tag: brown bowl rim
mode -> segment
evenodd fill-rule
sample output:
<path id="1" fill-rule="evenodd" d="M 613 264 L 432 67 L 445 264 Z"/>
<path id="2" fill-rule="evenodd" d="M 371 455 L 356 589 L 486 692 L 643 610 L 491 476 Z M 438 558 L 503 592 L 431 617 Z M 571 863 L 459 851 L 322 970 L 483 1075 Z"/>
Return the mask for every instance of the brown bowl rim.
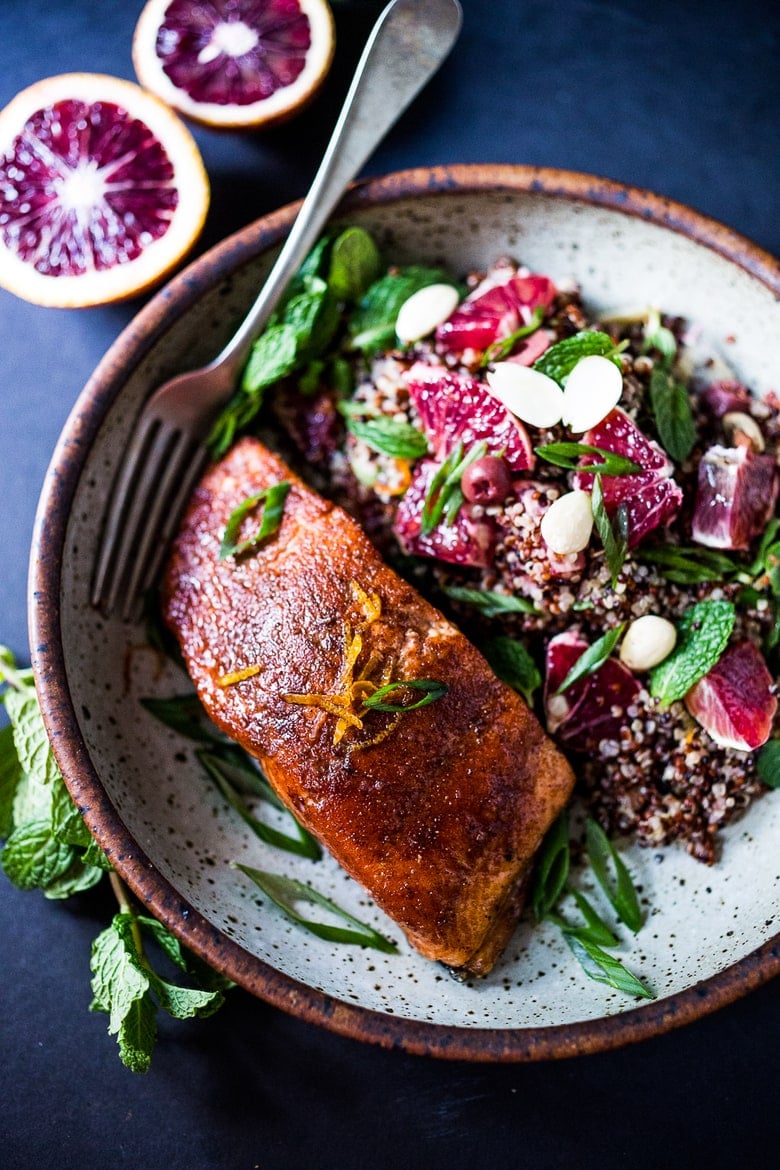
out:
<path id="1" fill-rule="evenodd" d="M 295 1016 L 351 1038 L 422 1055 L 469 1061 L 514 1062 L 567 1057 L 609 1050 L 667 1032 L 725 1006 L 780 973 L 780 934 L 717 974 L 678 993 L 613 1016 L 558 1025 L 527 1028 L 468 1029 L 406 1019 L 349 1004 L 292 979 L 254 957 L 208 922 L 161 876 L 131 836 L 103 788 L 81 736 L 74 703 L 67 684 L 60 626 L 60 567 L 70 507 L 85 458 L 109 408 L 125 382 L 129 362 L 138 363 L 171 323 L 210 287 L 282 240 L 300 204 L 294 203 L 265 216 L 211 248 L 160 290 L 116 339 L 81 392 L 57 444 L 43 485 L 34 528 L 29 577 L 29 627 L 32 662 L 44 721 L 65 780 L 92 833 L 141 903 L 200 957 L 254 995 Z M 773 256 L 725 225 L 671 199 L 606 178 L 558 169 L 507 164 L 463 164 L 410 169 L 355 183 L 338 212 L 423 195 L 486 192 L 522 192 L 586 203 L 652 222 L 716 252 L 762 282 L 780 299 L 780 264 Z"/>

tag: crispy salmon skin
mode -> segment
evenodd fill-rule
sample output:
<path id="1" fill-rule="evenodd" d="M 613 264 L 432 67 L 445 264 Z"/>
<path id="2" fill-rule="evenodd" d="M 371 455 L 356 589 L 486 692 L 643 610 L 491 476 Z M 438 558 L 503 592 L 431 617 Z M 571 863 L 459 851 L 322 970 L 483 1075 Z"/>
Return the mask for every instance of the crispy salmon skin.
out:
<path id="1" fill-rule="evenodd" d="M 531 861 L 546 831 L 571 794 L 574 774 L 521 697 L 496 677 L 484 658 L 453 624 L 385 564 L 360 528 L 346 513 L 309 489 L 277 456 L 255 439 L 243 439 L 220 461 L 209 468 L 193 495 L 170 556 L 163 583 L 163 615 L 176 636 L 201 700 L 214 723 L 256 757 L 280 798 L 399 926 L 421 954 L 471 975 L 490 971 L 516 925 Z M 241 555 L 219 555 L 227 521 L 245 499 L 282 481 L 290 484 L 278 530 Z M 366 708 L 365 701 L 378 687 L 407 680 L 433 680 L 448 688 L 441 698 L 415 710 L 385 711 Z M 421 692 L 401 687 L 387 698 L 402 707 L 421 698 Z M 258 515 L 248 515 L 241 537 L 258 530 Z"/>

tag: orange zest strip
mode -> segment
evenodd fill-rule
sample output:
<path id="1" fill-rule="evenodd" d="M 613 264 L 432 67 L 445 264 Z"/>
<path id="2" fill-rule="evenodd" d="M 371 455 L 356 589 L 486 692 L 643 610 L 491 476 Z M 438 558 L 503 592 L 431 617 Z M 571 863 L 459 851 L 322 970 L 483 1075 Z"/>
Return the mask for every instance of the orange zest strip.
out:
<path id="1" fill-rule="evenodd" d="M 257 675 L 262 669 L 261 664 L 255 664 L 224 674 L 215 680 L 219 687 L 224 688 L 235 684 Z"/>

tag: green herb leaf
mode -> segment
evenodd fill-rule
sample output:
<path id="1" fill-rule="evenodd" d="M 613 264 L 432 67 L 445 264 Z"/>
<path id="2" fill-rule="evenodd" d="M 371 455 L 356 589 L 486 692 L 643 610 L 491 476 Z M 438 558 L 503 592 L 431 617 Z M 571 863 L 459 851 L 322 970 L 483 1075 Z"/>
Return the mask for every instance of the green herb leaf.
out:
<path id="1" fill-rule="evenodd" d="M 22 774 L 13 738 L 13 728 L 9 725 L 5 725 L 0 731 L 0 837 L 7 837 L 12 830 L 14 800 Z"/>
<path id="2" fill-rule="evenodd" d="M 332 292 L 338 299 L 351 303 L 358 303 L 369 288 L 379 277 L 381 269 L 381 259 L 379 251 L 372 237 L 363 228 L 351 226 L 339 234 L 333 243 L 330 254 L 330 264 L 327 282 Z"/>
<path id="3" fill-rule="evenodd" d="M 542 684 L 542 678 L 536 663 L 523 643 L 509 636 L 497 636 L 481 643 L 481 649 L 496 674 L 499 678 L 521 694 L 529 705 L 533 704 L 535 694 Z"/>
<path id="4" fill-rule="evenodd" d="M 619 960 L 585 937 L 580 937 L 573 933 L 565 931 L 564 936 L 586 974 L 592 979 L 624 993 L 646 999 L 654 999 L 655 995 L 643 982 L 629 971 Z"/>
<path id="5" fill-rule="evenodd" d="M 193 741 L 209 743 L 223 739 L 216 727 L 208 718 L 198 697 L 193 692 L 164 697 L 143 697 L 140 701 L 142 706 L 164 725 Z"/>
<path id="6" fill-rule="evenodd" d="M 367 946 L 389 953 L 397 953 L 396 944 L 358 920 L 311 887 L 298 880 L 260 870 L 234 861 L 233 865 L 251 879 L 271 901 L 275 903 L 290 919 L 320 938 L 333 942 Z M 322 921 L 303 917 L 295 907 L 300 903 L 317 905 L 349 924 L 351 928 L 338 927 Z"/>
<path id="7" fill-rule="evenodd" d="M 726 580 L 734 574 L 740 571 L 740 566 L 728 555 L 719 551 L 697 546 L 656 545 L 652 546 L 640 545 L 633 554 L 638 560 L 655 566 L 663 577 L 673 582 L 684 585 Z"/>
<path id="8" fill-rule="evenodd" d="M 475 443 L 464 455 L 462 442 L 458 443 L 438 468 L 429 485 L 423 506 L 421 520 L 421 533 L 428 536 L 443 520 L 446 524 L 453 524 L 464 499 L 461 487 L 461 479 L 464 472 L 470 464 L 483 457 L 487 451 L 487 444 L 483 441 Z"/>
<path id="9" fill-rule="evenodd" d="M 428 452 L 428 442 L 424 434 L 408 422 L 385 416 L 378 416 L 361 419 L 353 414 L 351 408 L 353 404 L 342 403 L 339 408 L 345 417 L 347 429 L 374 450 L 395 458 L 415 460 L 420 458 Z"/>
<path id="10" fill-rule="evenodd" d="M 622 635 L 626 625 L 625 621 L 609 631 L 589 646 L 577 660 L 561 684 L 554 693 L 557 697 L 581 679 L 598 671 L 610 656 L 617 643 Z"/>
<path id="11" fill-rule="evenodd" d="M 534 880 L 531 895 L 531 902 L 536 920 L 540 922 L 549 915 L 565 888 L 569 873 L 570 865 L 569 824 L 568 812 L 565 808 L 555 820 L 545 836 L 537 857 Z"/>
<path id="12" fill-rule="evenodd" d="M 620 353 L 626 343 L 616 345 L 606 333 L 593 330 L 584 330 L 549 347 L 534 363 L 533 368 L 552 378 L 562 386 L 578 362 L 584 357 L 594 355 L 603 356 L 611 360 L 620 368 Z"/>
<path id="13" fill-rule="evenodd" d="M 756 769 L 759 777 L 766 786 L 773 789 L 780 788 L 780 740 L 770 739 L 759 751 L 756 760 Z"/>
<path id="14" fill-rule="evenodd" d="M 644 341 L 642 350 L 645 354 L 654 349 L 658 352 L 665 367 L 669 368 L 674 361 L 677 353 L 677 342 L 674 333 L 662 324 L 660 312 L 653 308 L 648 311 L 647 320 L 644 327 Z"/>
<path id="15" fill-rule="evenodd" d="M 650 693 L 665 705 L 682 698 L 716 663 L 725 649 L 733 630 L 735 619 L 735 606 L 728 600 L 708 599 L 696 603 L 685 612 L 678 626 L 678 641 L 672 654 L 650 672 Z"/>
<path id="16" fill-rule="evenodd" d="M 349 323 L 352 348 L 368 355 L 396 344 L 395 324 L 400 308 L 409 297 L 421 289 L 435 283 L 449 282 L 448 274 L 440 269 L 418 266 L 410 266 L 405 268 L 396 269 L 376 280 L 366 292 Z"/>
<path id="17" fill-rule="evenodd" d="M 323 854 L 318 842 L 289 814 L 296 830 L 296 836 L 291 836 L 276 829 L 262 821 L 251 813 L 231 784 L 222 760 L 218 755 L 206 750 L 200 750 L 196 753 L 199 760 L 217 786 L 225 800 L 239 815 L 260 840 L 267 844 L 313 860 L 319 860 Z"/>
<path id="18" fill-rule="evenodd" d="M 130 913 L 122 912 L 114 916 L 111 923 L 93 942 L 91 952 L 92 990 L 94 998 L 91 1009 L 109 1014 L 109 1033 L 119 1037 L 121 1059 L 135 1071 L 144 1071 L 148 1068 L 156 1034 L 154 1003 L 142 1008 L 139 1003 L 146 998 L 150 985 L 149 974 L 144 968 L 136 943 L 134 918 Z"/>
<path id="19" fill-rule="evenodd" d="M 673 460 L 681 463 L 688 457 L 696 442 L 697 435 L 688 392 L 683 386 L 674 381 L 665 369 L 657 365 L 653 369 L 650 381 L 650 401 L 661 444 Z"/>
<path id="20" fill-rule="evenodd" d="M 91 835 L 82 817 L 72 799 L 63 779 L 59 777 L 52 786 L 51 799 L 51 827 L 53 835 L 62 843 L 83 849 L 88 848 L 92 841 Z"/>
<path id="21" fill-rule="evenodd" d="M 577 907 L 585 920 L 585 925 L 573 925 L 557 914 L 549 914 L 548 917 L 566 933 L 582 941 L 587 941 L 599 946 L 613 947 L 619 945 L 619 939 L 598 913 L 584 894 L 569 886 L 566 892 L 573 898 Z"/>
<path id="22" fill-rule="evenodd" d="M 13 729 L 14 744 L 22 771 L 42 784 L 47 785 L 60 775 L 58 766 L 52 752 L 34 689 L 23 691 L 9 689 L 4 696 L 4 701 Z"/>
<path id="23" fill-rule="evenodd" d="M 290 481 L 281 481 L 247 498 L 232 511 L 224 531 L 219 551 L 219 560 L 225 559 L 229 556 L 239 556 L 248 551 L 256 548 L 263 540 L 277 532 L 281 523 L 285 502 L 291 486 Z M 238 541 L 238 534 L 244 519 L 262 504 L 262 517 L 260 526 L 254 535 L 242 541 Z"/>
<path id="24" fill-rule="evenodd" d="M 492 363 L 502 361 L 510 355 L 519 341 L 529 336 L 538 330 L 544 318 L 544 310 L 543 306 L 538 306 L 533 312 L 531 322 L 517 329 L 507 337 L 492 343 L 484 352 L 480 365 L 484 367 Z"/>
<path id="25" fill-rule="evenodd" d="M 613 589 L 626 559 L 629 530 L 627 505 L 622 501 L 616 509 L 614 515 L 610 517 L 604 504 L 600 475 L 596 475 L 591 489 L 591 506 L 595 526 L 603 545 L 606 563 L 610 570 Z"/>
<path id="26" fill-rule="evenodd" d="M 395 712 L 412 711 L 430 704 L 444 696 L 449 690 L 447 685 L 437 680 L 429 679 L 410 679 L 389 683 L 379 688 L 372 694 L 362 700 L 364 706 L 373 710 L 388 712 Z M 387 701 L 389 697 L 398 692 L 402 692 L 408 689 L 424 691 L 423 697 L 414 703 L 395 703 Z"/>
<path id="27" fill-rule="evenodd" d="M 642 926 L 642 913 L 637 893 L 629 873 L 622 859 L 602 828 L 594 819 L 586 818 L 586 847 L 590 864 L 595 876 L 619 918 L 635 934 Z"/>
<path id="28" fill-rule="evenodd" d="M 493 617 L 512 613 L 535 614 L 539 612 L 529 600 L 512 594 L 506 594 L 493 591 L 457 586 L 445 586 L 443 592 L 452 600 L 470 605 L 487 617 Z"/>
<path id="29" fill-rule="evenodd" d="M 68 871 L 75 858 L 73 849 L 54 838 L 49 820 L 33 820 L 19 825 L 8 838 L 0 856 L 0 862 L 8 879 L 20 890 L 44 889 Z"/>
<path id="30" fill-rule="evenodd" d="M 147 1073 L 151 1065 L 151 1060 L 157 1037 L 156 1007 L 149 995 L 144 995 L 132 1002 L 116 1027 L 116 1033 L 120 1058 L 124 1066 L 134 1073 Z"/>
<path id="31" fill-rule="evenodd" d="M 641 473 L 643 469 L 635 462 L 614 452 L 584 443 L 573 441 L 562 441 L 535 447 L 536 454 L 546 461 L 562 468 L 584 472 L 592 472 L 601 475 L 620 476 Z M 593 463 L 582 464 L 582 460 L 589 456 L 597 456 L 600 461 Z"/>

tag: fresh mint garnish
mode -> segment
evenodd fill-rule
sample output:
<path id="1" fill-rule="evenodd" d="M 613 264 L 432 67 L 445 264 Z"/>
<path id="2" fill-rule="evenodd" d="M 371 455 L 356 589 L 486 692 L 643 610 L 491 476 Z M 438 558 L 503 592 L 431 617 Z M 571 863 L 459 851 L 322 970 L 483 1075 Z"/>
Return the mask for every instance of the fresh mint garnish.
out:
<path id="1" fill-rule="evenodd" d="M 697 435 L 688 392 L 685 388 L 674 380 L 665 368 L 656 365 L 651 375 L 649 393 L 650 403 L 661 444 L 674 461 L 680 463 L 687 458 L 696 443 Z"/>
<path id="2" fill-rule="evenodd" d="M 616 344 L 608 334 L 594 330 L 584 330 L 571 337 L 565 338 L 548 348 L 534 363 L 533 368 L 545 374 L 562 386 L 578 362 L 586 356 L 598 355 L 610 359 L 620 368 L 620 353 L 627 343 Z"/>
<path id="3" fill-rule="evenodd" d="M 527 599 L 511 594 L 500 593 L 495 591 L 477 589 L 464 586 L 445 586 L 443 592 L 452 600 L 470 605 L 487 617 L 494 617 L 506 614 L 516 613 L 533 614 L 538 613 L 536 607 Z"/>
<path id="4" fill-rule="evenodd" d="M 348 324 L 351 348 L 364 352 L 367 356 L 381 350 L 391 348 L 396 342 L 395 324 L 402 305 L 408 298 L 421 289 L 435 283 L 449 282 L 449 276 L 440 269 L 421 266 L 411 266 L 395 269 L 376 280 L 367 290 Z"/>
<path id="5" fill-rule="evenodd" d="M 759 777 L 766 786 L 773 789 L 780 788 L 780 739 L 770 739 L 758 752 L 756 760 L 756 769 Z"/>
<path id="6" fill-rule="evenodd" d="M 732 602 L 719 599 L 708 599 L 696 603 L 685 612 L 678 626 L 678 642 L 670 656 L 650 672 L 650 694 L 665 705 L 680 699 L 716 664 L 728 644 L 735 622 L 735 608 Z"/>
<path id="7" fill-rule="evenodd" d="M 428 451 L 428 442 L 424 434 L 410 423 L 383 415 L 360 417 L 363 410 L 360 404 L 343 402 L 338 406 L 345 419 L 347 430 L 374 450 L 394 458 L 413 460 L 423 457 Z"/>
<path id="8" fill-rule="evenodd" d="M 536 663 L 524 644 L 517 639 L 507 636 L 497 636 L 481 643 L 480 647 L 497 676 L 522 695 L 529 705 L 533 704 L 536 691 L 541 687 L 542 678 Z"/>
<path id="9" fill-rule="evenodd" d="M 335 238 L 331 248 L 327 282 L 331 291 L 339 300 L 353 304 L 358 303 L 370 287 L 379 277 L 381 269 L 381 255 L 371 235 L 360 227 L 353 226 L 346 229 Z"/>

